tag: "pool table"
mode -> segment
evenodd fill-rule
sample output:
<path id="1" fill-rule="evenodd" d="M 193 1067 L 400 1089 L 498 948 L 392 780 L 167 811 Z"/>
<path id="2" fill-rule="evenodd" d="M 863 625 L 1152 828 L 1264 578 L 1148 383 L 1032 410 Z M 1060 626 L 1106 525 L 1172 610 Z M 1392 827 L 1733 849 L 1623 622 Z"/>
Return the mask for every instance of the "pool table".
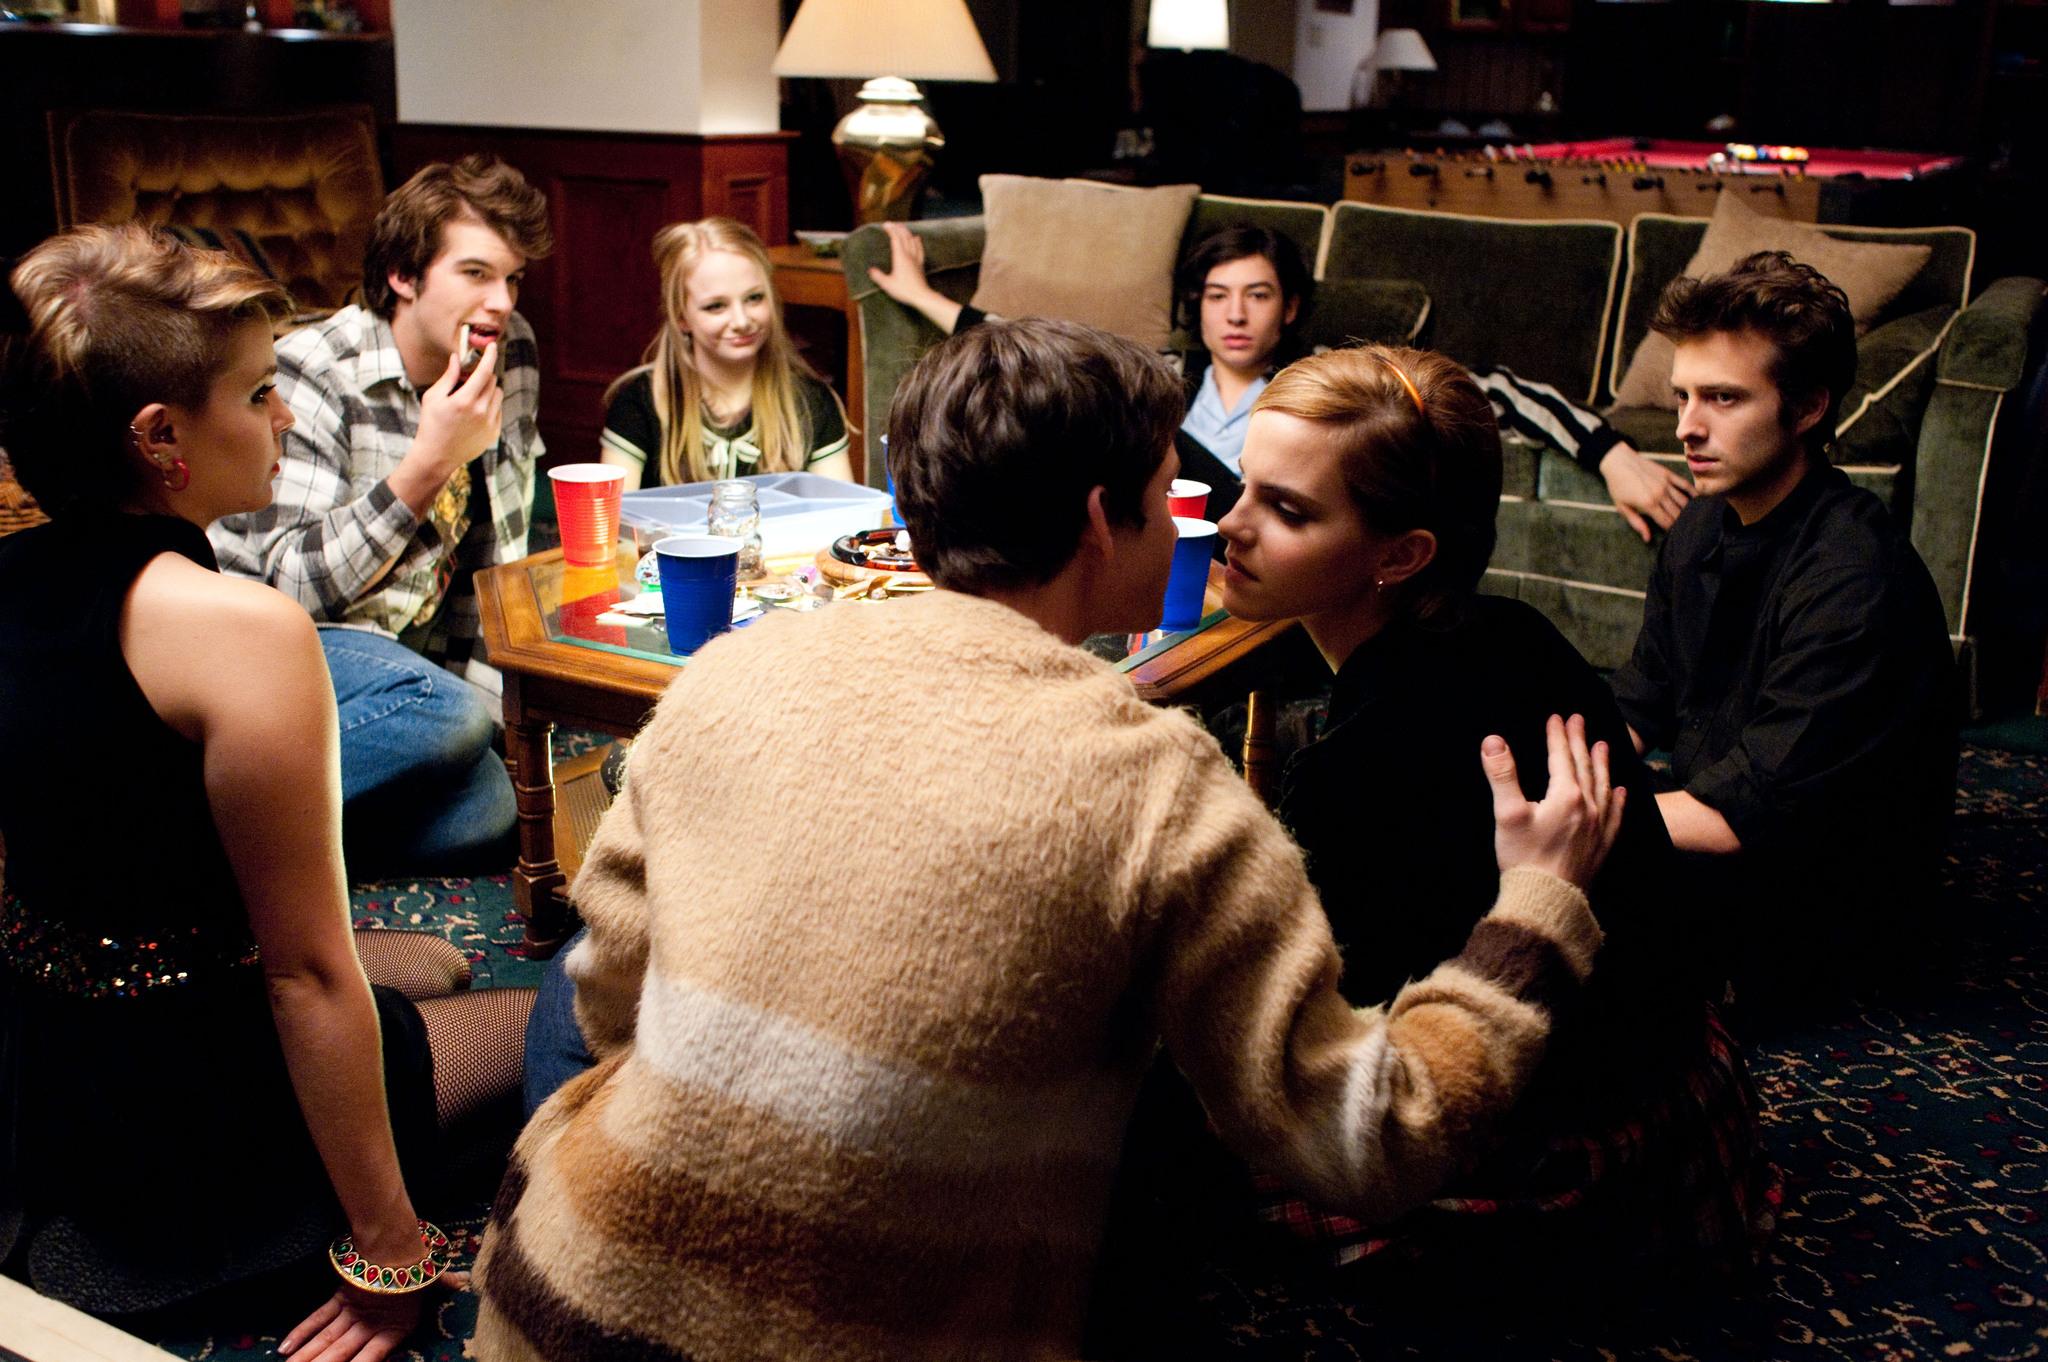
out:
<path id="1" fill-rule="evenodd" d="M 1620 137 L 1456 152 L 1419 149 L 1354 153 L 1345 159 L 1347 200 L 1511 218 L 1605 218 L 1626 226 L 1641 212 L 1707 217 L 1714 193 L 1740 193 L 1758 211 L 1795 220 L 1829 222 L 1869 221 L 1864 191 L 1881 186 L 1906 186 L 1955 174 L 1963 158 L 1906 152 L 1812 148 L 1803 162 L 1740 161 L 1728 155 L 1728 144 Z"/>

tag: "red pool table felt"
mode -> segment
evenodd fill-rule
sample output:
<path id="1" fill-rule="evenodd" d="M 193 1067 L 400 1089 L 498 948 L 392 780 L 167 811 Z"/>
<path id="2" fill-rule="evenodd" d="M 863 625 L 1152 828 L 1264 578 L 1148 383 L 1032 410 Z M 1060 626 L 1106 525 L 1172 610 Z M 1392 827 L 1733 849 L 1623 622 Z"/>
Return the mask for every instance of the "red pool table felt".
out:
<path id="1" fill-rule="evenodd" d="M 1705 168 L 1714 152 L 1725 152 L 1727 144 L 1620 137 L 1587 141 L 1538 144 L 1523 151 L 1540 159 L 1638 162 L 1653 168 Z M 1873 179 L 1911 180 L 1957 165 L 1961 158 L 1910 152 L 1810 148 L 1810 160 L 1789 164 L 1789 172 L 1818 178 L 1854 174 Z M 1788 172 L 1788 164 L 1772 162 L 1729 163 L 1723 173 L 1778 174 Z"/>

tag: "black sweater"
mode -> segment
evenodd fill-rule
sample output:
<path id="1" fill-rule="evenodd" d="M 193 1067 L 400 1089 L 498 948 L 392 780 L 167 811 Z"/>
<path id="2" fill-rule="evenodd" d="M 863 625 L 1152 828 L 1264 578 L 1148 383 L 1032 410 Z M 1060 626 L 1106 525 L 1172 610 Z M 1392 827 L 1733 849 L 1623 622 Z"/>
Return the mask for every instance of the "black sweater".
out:
<path id="1" fill-rule="evenodd" d="M 1347 961 L 1341 987 L 1355 1005 L 1379 1003 L 1457 952 L 1498 893 L 1491 792 L 1479 758 L 1482 739 L 1497 732 L 1511 745 L 1525 794 L 1540 799 L 1548 780 L 1544 725 L 1548 714 L 1585 714 L 1589 740 L 1609 742 L 1614 783 L 1630 790 L 1621 834 L 1588 897 L 1609 938 L 1580 1005 L 1565 1014 L 1518 1118 L 1581 1129 L 1616 1118 L 1624 1105 L 1670 1078 L 1698 1042 L 1703 981 L 1688 968 L 1692 916 L 1648 772 L 1636 755 L 1613 697 L 1601 679 L 1547 620 L 1520 601 L 1480 595 L 1447 629 L 1398 624 L 1358 648 L 1338 672 L 1323 737 L 1294 756 L 1283 772 L 1280 815 L 1308 854 L 1310 872 Z"/>

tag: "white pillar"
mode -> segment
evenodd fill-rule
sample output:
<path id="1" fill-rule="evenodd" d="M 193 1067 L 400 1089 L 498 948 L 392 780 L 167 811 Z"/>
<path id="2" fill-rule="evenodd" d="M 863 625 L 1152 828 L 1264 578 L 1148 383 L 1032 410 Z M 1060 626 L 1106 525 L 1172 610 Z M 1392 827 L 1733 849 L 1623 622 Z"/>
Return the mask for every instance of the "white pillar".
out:
<path id="1" fill-rule="evenodd" d="M 1369 78 L 1359 75 L 1359 65 L 1370 53 L 1378 31 L 1378 0 L 1354 0 L 1350 15 L 1318 9 L 1314 0 L 1296 0 L 1296 41 L 1294 77 L 1302 92 L 1304 111 L 1337 111 L 1365 103 L 1370 91 Z M 1354 80 L 1358 88 L 1354 99 Z"/>
<path id="2" fill-rule="evenodd" d="M 392 0 L 400 122 L 649 133 L 722 133 L 774 131 L 778 124 L 777 87 L 769 68 L 778 40 L 777 0 Z"/>

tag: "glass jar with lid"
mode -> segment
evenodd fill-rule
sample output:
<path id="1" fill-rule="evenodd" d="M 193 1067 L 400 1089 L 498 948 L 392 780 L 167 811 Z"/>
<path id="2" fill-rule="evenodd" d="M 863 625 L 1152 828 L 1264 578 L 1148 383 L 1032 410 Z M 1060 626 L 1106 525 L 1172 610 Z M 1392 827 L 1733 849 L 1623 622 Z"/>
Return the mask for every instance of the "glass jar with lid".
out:
<path id="1" fill-rule="evenodd" d="M 728 479 L 715 482 L 707 522 L 707 534 L 740 539 L 741 545 L 737 569 L 740 579 L 754 578 L 764 575 L 761 527 L 761 517 L 757 489 L 753 483 L 745 479 Z"/>

